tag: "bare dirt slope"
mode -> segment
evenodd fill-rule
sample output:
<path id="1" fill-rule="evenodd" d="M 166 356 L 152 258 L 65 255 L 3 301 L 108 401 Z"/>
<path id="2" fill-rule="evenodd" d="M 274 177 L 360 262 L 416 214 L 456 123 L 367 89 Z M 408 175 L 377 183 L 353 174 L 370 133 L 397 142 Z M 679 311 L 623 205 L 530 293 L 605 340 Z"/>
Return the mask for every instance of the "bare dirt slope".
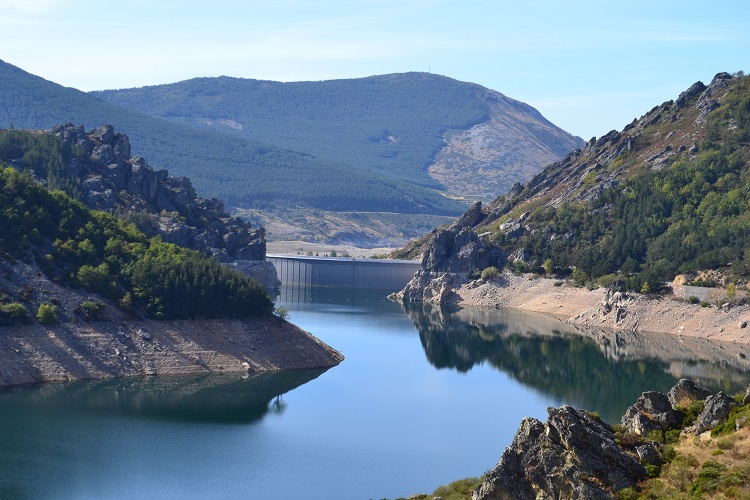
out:
<path id="1" fill-rule="evenodd" d="M 501 307 L 550 314 L 576 325 L 609 328 L 620 330 L 661 333 L 750 344 L 750 330 L 746 327 L 750 319 L 750 305 L 737 306 L 724 310 L 714 307 L 705 307 L 666 297 L 655 298 L 633 293 L 617 296 L 608 295 L 604 288 L 589 290 L 573 286 L 567 282 L 555 287 L 556 280 L 506 273 L 488 282 L 481 280 L 466 283 L 455 289 L 454 301 L 462 305 Z"/>
<path id="2" fill-rule="evenodd" d="M 251 372 L 330 367 L 344 360 L 340 353 L 294 325 L 272 318 L 249 320 L 156 321 L 149 320 L 73 323 L 8 327 L 0 329 L 0 386 L 35 382 L 151 375 L 203 374 L 218 372 Z"/>

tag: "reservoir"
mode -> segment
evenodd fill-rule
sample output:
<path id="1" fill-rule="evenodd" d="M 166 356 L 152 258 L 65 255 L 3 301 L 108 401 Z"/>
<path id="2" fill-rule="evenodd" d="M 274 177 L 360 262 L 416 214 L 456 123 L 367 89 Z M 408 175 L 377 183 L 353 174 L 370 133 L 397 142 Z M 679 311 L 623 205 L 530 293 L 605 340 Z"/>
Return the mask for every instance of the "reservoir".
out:
<path id="1" fill-rule="evenodd" d="M 463 477 L 480 475 L 495 465 L 526 415 L 546 420 L 546 407 L 568 404 L 598 412 L 609 422 L 615 422 L 644 390 L 666 391 L 682 376 L 695 378 L 713 390 L 744 391 L 750 381 L 747 347 L 671 337 L 573 329 L 558 320 L 506 311 L 401 306 L 385 299 L 386 292 L 345 289 L 285 287 L 276 305 L 288 307 L 291 320 L 345 354 L 345 361 L 329 370 L 243 376 L 164 377 L 50 384 L 0 391 L 0 498 L 79 498 L 382 499 L 433 491 L 438 486 Z"/>

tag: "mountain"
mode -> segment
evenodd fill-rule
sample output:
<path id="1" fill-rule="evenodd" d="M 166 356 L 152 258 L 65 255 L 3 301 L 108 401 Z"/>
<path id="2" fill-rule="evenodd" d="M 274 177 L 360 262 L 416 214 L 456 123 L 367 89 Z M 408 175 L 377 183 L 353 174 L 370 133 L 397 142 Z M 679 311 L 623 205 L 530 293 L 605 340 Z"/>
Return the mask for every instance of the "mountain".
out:
<path id="1" fill-rule="evenodd" d="M 365 168 L 356 169 L 349 165 L 304 153 L 295 152 L 219 131 L 200 129 L 151 116 L 105 102 L 88 94 L 47 81 L 0 60 L 0 126 L 30 129 L 49 129 L 57 124 L 70 122 L 91 127 L 110 122 L 119 131 L 129 136 L 134 152 L 148 158 L 157 168 L 168 169 L 172 174 L 190 177 L 196 188 L 205 196 L 222 198 L 228 205 L 249 207 L 255 204 L 269 204 L 300 203 L 319 208 L 337 210 L 384 210 L 408 213 L 432 213 L 443 214 L 460 212 L 462 206 L 435 191 Z"/>
<path id="2" fill-rule="evenodd" d="M 343 80 L 286 83 L 225 77 L 199 78 L 171 84 L 132 89 L 99 91 L 91 94 L 106 101 L 141 112 L 198 128 L 217 130 L 344 163 L 358 170 L 365 168 L 455 196 L 487 197 L 508 188 L 515 182 L 526 180 L 544 166 L 582 145 L 583 141 L 557 128 L 532 107 L 480 86 L 429 73 L 404 73 Z"/>
<path id="3" fill-rule="evenodd" d="M 476 275 L 486 267 L 506 265 L 518 271 L 571 274 L 577 283 L 613 284 L 645 292 L 660 290 L 664 281 L 680 273 L 716 270 L 720 279 L 744 281 L 750 273 L 750 180 L 750 77 L 719 73 L 708 86 L 698 81 L 673 101 L 664 102 L 624 128 L 593 139 L 563 159 L 548 166 L 523 186 L 519 184 L 483 208 L 478 202 L 455 223 L 399 254 L 423 252 L 423 268 L 404 292 L 406 300 L 419 300 L 431 281 L 431 273 L 449 271 Z"/>

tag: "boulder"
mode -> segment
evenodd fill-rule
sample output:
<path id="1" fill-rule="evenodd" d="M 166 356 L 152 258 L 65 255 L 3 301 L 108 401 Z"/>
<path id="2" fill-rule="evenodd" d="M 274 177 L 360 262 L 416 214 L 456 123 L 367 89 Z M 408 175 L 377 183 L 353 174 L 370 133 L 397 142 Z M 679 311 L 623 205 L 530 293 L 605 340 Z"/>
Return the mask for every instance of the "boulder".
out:
<path id="1" fill-rule="evenodd" d="M 653 442 L 649 442 L 641 445 L 636 446 L 636 451 L 641 461 L 651 465 L 660 465 L 662 462 L 662 456 Z"/>
<path id="2" fill-rule="evenodd" d="M 662 430 L 679 425 L 682 420 L 682 414 L 673 408 L 668 397 L 662 393 L 654 391 L 643 392 L 634 405 L 630 406 L 620 421 L 628 430 L 637 434 L 645 436 L 655 430 Z"/>
<path id="3" fill-rule="evenodd" d="M 697 417 L 693 429 L 696 435 L 700 434 L 708 430 L 712 429 L 724 420 L 728 415 L 731 408 L 737 405 L 736 401 L 721 390 L 716 395 L 712 395 L 706 398 L 703 412 Z"/>
<path id="4" fill-rule="evenodd" d="M 684 408 L 691 406 L 695 401 L 701 401 L 712 395 L 711 391 L 698 383 L 688 379 L 681 379 L 669 392 L 667 396 L 671 404 L 675 408 L 681 407 Z"/>
<path id="5" fill-rule="evenodd" d="M 637 458 L 621 449 L 616 443 L 612 429 L 584 412 L 563 405 L 560 409 L 548 408 L 548 421 L 544 424 L 533 418 L 524 419 L 512 443 L 505 451 L 496 467 L 491 470 L 472 496 L 472 500 L 559 498 L 617 499 L 615 492 L 623 488 L 632 487 L 639 481 L 647 477 L 647 471 Z"/>

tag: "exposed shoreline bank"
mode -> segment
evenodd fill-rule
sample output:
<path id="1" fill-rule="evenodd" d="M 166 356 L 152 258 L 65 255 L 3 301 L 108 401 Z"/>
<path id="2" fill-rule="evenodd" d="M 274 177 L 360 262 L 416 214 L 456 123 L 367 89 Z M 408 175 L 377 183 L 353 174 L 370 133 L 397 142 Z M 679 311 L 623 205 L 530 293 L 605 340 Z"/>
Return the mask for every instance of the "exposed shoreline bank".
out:
<path id="1" fill-rule="evenodd" d="M 71 323 L 7 327 L 0 330 L 0 387 L 33 383 L 137 376 L 259 372 L 333 367 L 344 359 L 343 355 L 307 332 L 288 322 L 281 322 L 272 317 L 241 320 L 156 321 L 150 320 Z"/>
<path id="2" fill-rule="evenodd" d="M 750 344 L 750 329 L 740 326 L 750 324 L 750 305 L 735 306 L 722 310 L 665 297 L 654 298 L 634 293 L 611 295 L 603 288 L 592 290 L 576 287 L 566 282 L 561 285 L 555 286 L 560 281 L 529 275 L 515 275 L 506 271 L 497 278 L 489 281 L 479 280 L 457 284 L 447 301 L 461 306 L 506 308 L 551 315 L 575 325 L 627 331 L 658 333 Z"/>

